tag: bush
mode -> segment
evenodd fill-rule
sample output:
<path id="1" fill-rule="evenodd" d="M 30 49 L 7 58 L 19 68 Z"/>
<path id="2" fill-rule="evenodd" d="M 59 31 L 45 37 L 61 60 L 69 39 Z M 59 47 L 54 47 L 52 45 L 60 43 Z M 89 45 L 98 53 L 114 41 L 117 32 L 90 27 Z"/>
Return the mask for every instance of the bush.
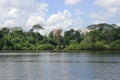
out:
<path id="1" fill-rule="evenodd" d="M 39 50 L 53 50 L 54 47 L 50 44 L 39 44 L 41 45 L 36 45 L 36 49 Z"/>
<path id="2" fill-rule="evenodd" d="M 14 50 L 18 50 L 22 49 L 22 45 L 20 44 L 15 44 L 13 48 Z"/>
<path id="3" fill-rule="evenodd" d="M 66 47 L 67 50 L 80 50 L 80 44 L 78 43 L 74 43 L 76 44 L 71 44 Z"/>
<path id="4" fill-rule="evenodd" d="M 116 41 L 112 41 L 110 45 L 110 48 L 113 49 L 120 49 L 120 40 L 114 40 Z"/>
<path id="5" fill-rule="evenodd" d="M 80 49 L 105 49 L 105 47 L 103 43 L 98 41 L 96 42 L 91 42 L 87 44 L 87 43 L 82 42 L 80 45 Z"/>

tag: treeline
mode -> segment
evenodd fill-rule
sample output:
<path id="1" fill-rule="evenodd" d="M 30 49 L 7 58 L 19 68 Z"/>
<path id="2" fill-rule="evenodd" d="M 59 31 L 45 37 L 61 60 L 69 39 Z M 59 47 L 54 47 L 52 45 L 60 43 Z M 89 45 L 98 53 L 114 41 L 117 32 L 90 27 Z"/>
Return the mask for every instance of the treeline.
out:
<path id="1" fill-rule="evenodd" d="M 114 24 L 100 23 L 102 24 L 90 25 L 87 27 L 89 31 L 85 33 L 84 33 L 80 30 L 76 30 L 72 29 L 63 32 L 63 30 L 59 29 L 55 29 L 52 31 L 47 35 L 41 35 L 39 32 L 40 28 L 42 31 L 43 27 L 38 24 L 34 25 L 33 28 L 28 31 L 24 31 L 22 28 L 18 27 L 10 28 L 12 29 L 5 27 L 0 29 L 0 50 L 73 50 L 90 49 L 120 49 L 120 26 Z"/>

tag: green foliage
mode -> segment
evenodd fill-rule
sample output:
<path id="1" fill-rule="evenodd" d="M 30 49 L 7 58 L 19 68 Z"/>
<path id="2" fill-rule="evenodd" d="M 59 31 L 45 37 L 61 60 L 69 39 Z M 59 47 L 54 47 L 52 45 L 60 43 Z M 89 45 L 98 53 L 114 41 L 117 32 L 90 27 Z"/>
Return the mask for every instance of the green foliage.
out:
<path id="1" fill-rule="evenodd" d="M 37 24 L 36 23 L 30 31 L 37 30 L 37 33 L 40 29 L 43 30 L 43 27 L 41 25 Z"/>
<path id="2" fill-rule="evenodd" d="M 110 48 L 113 49 L 120 49 L 120 40 L 114 40 L 116 41 L 112 41 L 110 45 Z"/>
<path id="3" fill-rule="evenodd" d="M 63 36 L 62 33 L 61 29 L 56 29 L 48 34 L 48 36 L 44 35 L 42 35 L 37 31 L 38 32 L 33 31 L 34 29 L 38 30 L 40 29 L 44 29 L 38 24 L 34 25 L 33 28 L 28 31 L 24 31 L 23 29 L 19 27 L 9 28 L 1 28 L 0 31 L 0 50 L 59 50 L 63 49 L 68 50 L 72 50 L 89 49 L 120 49 L 120 26 L 118 26 L 114 24 L 110 25 L 111 24 L 101 23 L 103 24 L 99 24 L 93 25 L 95 24 L 88 26 L 88 28 L 90 31 L 84 34 L 79 30 L 70 29 L 70 30 L 64 32 Z"/>
<path id="4" fill-rule="evenodd" d="M 80 44 L 77 43 L 73 44 L 73 43 L 69 45 L 66 47 L 66 50 L 80 50 Z"/>
<path id="5" fill-rule="evenodd" d="M 77 43 L 81 43 L 79 42 L 82 41 L 82 34 L 80 30 L 77 30 L 71 29 L 69 30 L 64 32 L 64 40 L 65 44 L 69 45 L 72 40 L 73 40 Z"/>
<path id="6" fill-rule="evenodd" d="M 50 44 L 39 44 L 41 45 L 36 45 L 36 50 L 53 50 L 55 48 Z"/>
<path id="7" fill-rule="evenodd" d="M 43 29 L 43 27 L 41 25 L 37 24 L 36 23 L 33 27 L 33 29 Z"/>
<path id="8" fill-rule="evenodd" d="M 10 31 L 11 30 L 5 27 L 3 28 L 2 28 L 0 32 L 2 32 L 0 33 L 4 35 L 9 33 Z"/>

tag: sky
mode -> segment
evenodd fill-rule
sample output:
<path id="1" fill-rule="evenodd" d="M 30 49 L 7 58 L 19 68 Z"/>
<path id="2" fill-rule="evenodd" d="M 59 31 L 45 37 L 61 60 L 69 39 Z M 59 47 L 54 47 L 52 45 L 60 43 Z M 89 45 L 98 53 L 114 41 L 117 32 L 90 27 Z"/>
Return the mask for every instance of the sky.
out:
<path id="1" fill-rule="evenodd" d="M 75 29 L 80 29 L 85 30 L 87 26 L 93 24 L 104 23 L 115 24 L 120 25 L 120 0 L 0 0 L 0 28 L 5 27 L 21 27 L 26 30 L 27 30 L 31 29 L 33 25 L 38 24 L 40 24 L 45 29 L 40 33 L 46 34 L 55 28 L 60 28 L 64 30 Z"/>

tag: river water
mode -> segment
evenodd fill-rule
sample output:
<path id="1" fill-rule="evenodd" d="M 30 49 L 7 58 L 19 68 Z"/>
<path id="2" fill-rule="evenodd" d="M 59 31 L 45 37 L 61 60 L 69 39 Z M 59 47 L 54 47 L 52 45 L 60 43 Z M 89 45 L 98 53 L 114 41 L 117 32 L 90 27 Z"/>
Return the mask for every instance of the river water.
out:
<path id="1" fill-rule="evenodd" d="M 34 51 L 1 51 L 0 54 L 0 80 L 120 80 L 120 51 L 111 51 L 107 50 L 109 51 L 88 51 L 70 52 L 50 52 L 44 51 L 46 52 Z"/>

